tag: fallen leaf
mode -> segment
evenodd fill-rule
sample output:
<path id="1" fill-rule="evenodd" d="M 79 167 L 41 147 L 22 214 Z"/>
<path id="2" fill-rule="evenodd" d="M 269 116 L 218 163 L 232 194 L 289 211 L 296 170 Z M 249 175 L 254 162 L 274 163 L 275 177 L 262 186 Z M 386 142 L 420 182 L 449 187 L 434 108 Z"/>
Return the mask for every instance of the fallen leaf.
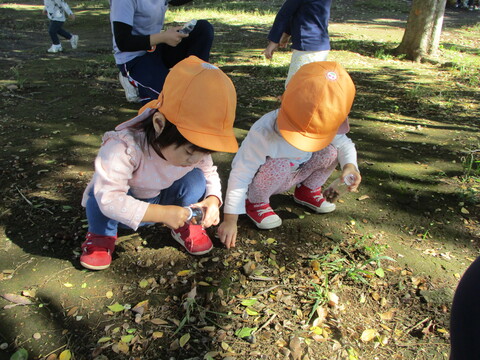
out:
<path id="1" fill-rule="evenodd" d="M 111 337 L 103 337 L 101 338 L 96 342 L 100 344 L 103 343 L 107 342 L 111 340 Z"/>
<path id="2" fill-rule="evenodd" d="M 125 354 L 128 354 L 129 352 L 129 345 L 124 342 L 119 342 L 114 345 L 114 346 L 116 345 L 117 350 Z M 112 348 L 113 350 L 113 347 Z"/>
<path id="3" fill-rule="evenodd" d="M 70 360 L 72 356 L 71 351 L 69 350 L 66 350 L 62 351 L 59 357 L 59 360 Z"/>
<path id="4" fill-rule="evenodd" d="M 80 309 L 76 306 L 72 307 L 68 312 L 67 315 L 68 317 L 73 316 L 74 316 L 78 313 L 78 309 Z"/>
<path id="5" fill-rule="evenodd" d="M 191 273 L 192 270 L 181 270 L 183 271 L 179 271 L 177 274 L 177 276 L 182 277 L 186 276 Z"/>
<path id="6" fill-rule="evenodd" d="M 201 328 L 198 329 L 201 331 L 207 332 L 211 332 L 215 331 L 215 326 L 205 326 Z"/>
<path id="7" fill-rule="evenodd" d="M 256 316 L 260 314 L 256 311 L 250 308 L 247 308 L 245 309 L 247 314 L 251 316 Z"/>
<path id="8" fill-rule="evenodd" d="M 332 307 L 338 306 L 339 302 L 339 296 L 332 292 L 329 292 L 328 295 L 328 300 L 329 300 L 328 304 Z"/>
<path id="9" fill-rule="evenodd" d="M 121 336 L 121 342 L 128 344 L 131 342 L 134 337 L 134 335 L 130 335 L 132 334 L 128 335 Z"/>
<path id="10" fill-rule="evenodd" d="M 381 320 L 388 321 L 392 320 L 394 316 L 396 309 L 390 309 L 390 310 L 384 313 L 380 314 L 380 316 Z"/>
<path id="11" fill-rule="evenodd" d="M 380 334 L 374 329 L 367 329 L 363 331 L 363 332 L 360 339 L 364 342 L 368 342 L 372 340 Z"/>
<path id="12" fill-rule="evenodd" d="M 180 338 L 179 343 L 180 347 L 182 347 L 182 349 L 185 345 L 190 339 L 190 335 L 191 334 L 187 333 L 185 334 Z"/>
<path id="13" fill-rule="evenodd" d="M 153 318 L 155 319 L 150 320 L 150 322 L 156 325 L 167 325 L 168 323 L 168 322 L 162 319 L 158 318 Z"/>
<path id="14" fill-rule="evenodd" d="M 292 359 L 295 360 L 300 360 L 302 356 L 302 353 L 301 342 L 300 338 L 296 336 L 292 336 L 290 339 L 289 346 L 290 352 L 291 350 Z"/>
<path id="15" fill-rule="evenodd" d="M 257 328 L 244 327 L 235 331 L 235 335 L 240 338 L 244 338 L 252 335 L 257 329 Z"/>
<path id="16" fill-rule="evenodd" d="M 257 299 L 253 298 L 251 299 L 246 299 L 241 302 L 241 305 L 248 307 L 254 305 L 257 301 Z"/>
<path id="17" fill-rule="evenodd" d="M 132 311 L 136 313 L 141 315 L 146 311 L 148 310 L 148 306 L 149 302 L 148 300 L 145 300 L 140 302 L 132 308 Z"/>
<path id="18" fill-rule="evenodd" d="M 317 317 L 314 320 L 312 324 L 314 326 L 320 327 L 325 321 L 327 317 L 328 313 L 328 310 L 324 307 L 319 306 L 316 310 Z"/>
<path id="19" fill-rule="evenodd" d="M 163 332 L 155 331 L 157 332 L 153 332 L 152 337 L 154 339 L 162 338 L 163 336 Z"/>
<path id="20" fill-rule="evenodd" d="M 24 296 L 13 294 L 2 294 L 1 297 L 9 301 L 19 305 L 28 305 L 32 304 L 31 300 L 28 298 Z"/>
<path id="21" fill-rule="evenodd" d="M 113 312 L 119 312 L 125 310 L 125 307 L 122 305 L 118 303 L 115 303 L 115 304 L 108 306 L 107 305 L 108 309 L 109 309 Z"/>

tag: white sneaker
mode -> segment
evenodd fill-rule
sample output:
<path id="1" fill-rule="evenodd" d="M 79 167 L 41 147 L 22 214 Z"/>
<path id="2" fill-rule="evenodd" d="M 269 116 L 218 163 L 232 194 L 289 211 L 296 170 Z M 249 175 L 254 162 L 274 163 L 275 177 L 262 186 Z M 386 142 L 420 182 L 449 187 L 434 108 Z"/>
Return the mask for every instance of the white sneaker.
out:
<path id="1" fill-rule="evenodd" d="M 71 45 L 72 49 L 76 49 L 78 45 L 79 36 L 77 35 L 72 35 L 72 36 L 70 40 Z"/>
<path id="2" fill-rule="evenodd" d="M 52 44 L 50 48 L 46 51 L 50 53 L 55 53 L 62 52 L 63 50 L 62 46 L 60 45 L 62 44 L 54 45 L 56 44 Z"/>
<path id="3" fill-rule="evenodd" d="M 137 103 L 139 103 L 141 100 L 139 96 L 138 89 L 129 82 L 128 78 L 124 76 L 120 71 L 118 77 L 118 78 L 125 92 L 125 95 L 128 102 Z"/>

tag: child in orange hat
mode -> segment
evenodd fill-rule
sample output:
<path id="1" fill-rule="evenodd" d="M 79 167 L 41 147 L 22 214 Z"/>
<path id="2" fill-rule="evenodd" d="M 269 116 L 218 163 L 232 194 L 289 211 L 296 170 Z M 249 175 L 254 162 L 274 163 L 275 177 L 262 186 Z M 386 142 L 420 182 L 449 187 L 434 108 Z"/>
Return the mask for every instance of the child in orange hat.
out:
<path id="1" fill-rule="evenodd" d="M 283 95 L 280 109 L 268 113 L 254 123 L 243 142 L 234 159 L 229 177 L 224 208 L 224 220 L 218 230 L 219 239 L 229 248 L 235 246 L 238 215 L 246 213 L 259 229 L 271 229 L 282 225 L 282 220 L 271 208 L 269 199 L 274 194 L 282 193 L 295 185 L 294 200 L 318 213 L 327 213 L 335 210 L 335 205 L 325 200 L 321 189 L 339 162 L 342 169 L 342 179 L 352 174 L 356 180 L 349 187 L 349 191 L 355 191 L 361 180 L 357 164 L 357 158 L 354 143 L 345 135 L 349 130 L 348 117 L 355 95 L 355 87 L 348 73 L 337 62 L 312 62 L 301 67 L 290 80 Z"/>
<path id="2" fill-rule="evenodd" d="M 114 131 L 105 133 L 102 145 L 95 160 L 95 173 L 84 193 L 82 204 L 86 209 L 89 227 L 86 240 L 82 245 L 81 265 L 89 269 L 98 270 L 107 268 L 111 262 L 117 236 L 117 227 L 121 224 L 135 230 L 146 223 L 162 223 L 171 228 L 173 238 L 185 247 L 188 252 L 194 255 L 205 254 L 211 250 L 213 244 L 204 229 L 219 222 L 219 208 L 222 204 L 220 180 L 210 154 L 215 151 L 236 152 L 238 145 L 233 132 L 236 104 L 236 92 L 231 80 L 218 68 L 191 55 L 173 67 L 168 75 L 163 89 L 158 99 L 150 102 L 140 109 L 138 116 L 117 126 Z M 202 225 L 188 221 L 192 205 L 203 208 L 205 213 Z"/>

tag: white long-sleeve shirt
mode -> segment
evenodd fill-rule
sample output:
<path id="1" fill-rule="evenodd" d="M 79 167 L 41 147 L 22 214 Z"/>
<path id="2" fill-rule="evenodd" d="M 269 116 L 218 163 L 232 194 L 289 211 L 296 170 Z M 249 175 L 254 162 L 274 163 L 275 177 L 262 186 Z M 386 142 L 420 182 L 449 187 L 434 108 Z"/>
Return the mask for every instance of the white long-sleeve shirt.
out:
<path id="1" fill-rule="evenodd" d="M 245 204 L 248 188 L 258 170 L 266 161 L 267 157 L 274 159 L 281 158 L 288 159 L 297 166 L 311 159 L 312 153 L 300 150 L 289 144 L 280 134 L 276 126 L 276 121 L 279 110 L 276 110 L 266 114 L 253 124 L 233 160 L 232 167 L 229 177 L 224 208 L 224 212 L 230 214 L 241 214 L 245 213 Z M 337 149 L 339 162 L 341 167 L 349 163 L 354 164 L 358 170 L 357 159 L 357 155 L 354 143 L 345 134 L 336 135 L 331 144 Z"/>
<path id="2" fill-rule="evenodd" d="M 46 11 L 48 19 L 54 21 L 62 21 L 62 22 L 66 21 L 65 13 L 69 16 L 73 14 L 73 13 L 68 4 L 63 0 L 44 0 L 44 10 Z"/>
<path id="3" fill-rule="evenodd" d="M 145 140 L 145 134 L 141 131 L 134 132 L 127 129 L 118 131 L 111 131 L 104 134 L 103 143 L 95 160 L 95 172 L 83 195 L 82 204 L 85 208 L 89 193 L 94 187 L 94 195 L 101 210 L 104 215 L 136 230 L 144 216 L 150 203 L 138 199 L 148 199 L 158 196 L 163 189 L 167 189 L 177 180 L 181 178 L 194 168 L 198 168 L 204 173 L 206 180 L 206 192 L 205 197 L 212 195 L 217 197 L 221 201 L 222 197 L 220 179 L 210 154 L 206 154 L 196 165 L 185 167 L 175 166 L 159 156 L 150 146 L 145 150 L 140 146 Z M 126 195 L 130 191 L 133 196 Z"/>

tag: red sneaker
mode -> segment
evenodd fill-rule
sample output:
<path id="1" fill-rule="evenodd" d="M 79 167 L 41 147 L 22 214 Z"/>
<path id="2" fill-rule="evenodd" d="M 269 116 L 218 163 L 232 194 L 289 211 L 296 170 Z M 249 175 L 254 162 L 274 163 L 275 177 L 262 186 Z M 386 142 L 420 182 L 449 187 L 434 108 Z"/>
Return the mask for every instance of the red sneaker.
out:
<path id="1" fill-rule="evenodd" d="M 272 229 L 281 226 L 282 222 L 281 218 L 275 213 L 268 203 L 251 203 L 247 198 L 246 203 L 246 213 L 249 218 L 255 223 L 258 228 L 263 229 Z"/>
<path id="2" fill-rule="evenodd" d="M 202 255 L 210 252 L 213 247 L 212 241 L 211 241 L 202 225 L 198 225 L 187 223 L 182 227 L 171 231 L 172 237 L 184 247 L 190 254 L 195 255 Z"/>
<path id="3" fill-rule="evenodd" d="M 83 267 L 93 270 L 102 270 L 107 268 L 111 263 L 117 236 L 107 236 L 99 235 L 88 232 L 86 236 L 86 241 L 83 242 L 81 246 L 82 250 L 82 254 L 80 257 L 80 262 Z"/>
<path id="4" fill-rule="evenodd" d="M 295 189 L 294 196 L 294 201 L 300 204 L 304 205 L 318 213 L 328 213 L 333 211 L 336 209 L 336 205 L 326 201 L 322 194 L 321 187 L 313 190 L 299 183 Z"/>

